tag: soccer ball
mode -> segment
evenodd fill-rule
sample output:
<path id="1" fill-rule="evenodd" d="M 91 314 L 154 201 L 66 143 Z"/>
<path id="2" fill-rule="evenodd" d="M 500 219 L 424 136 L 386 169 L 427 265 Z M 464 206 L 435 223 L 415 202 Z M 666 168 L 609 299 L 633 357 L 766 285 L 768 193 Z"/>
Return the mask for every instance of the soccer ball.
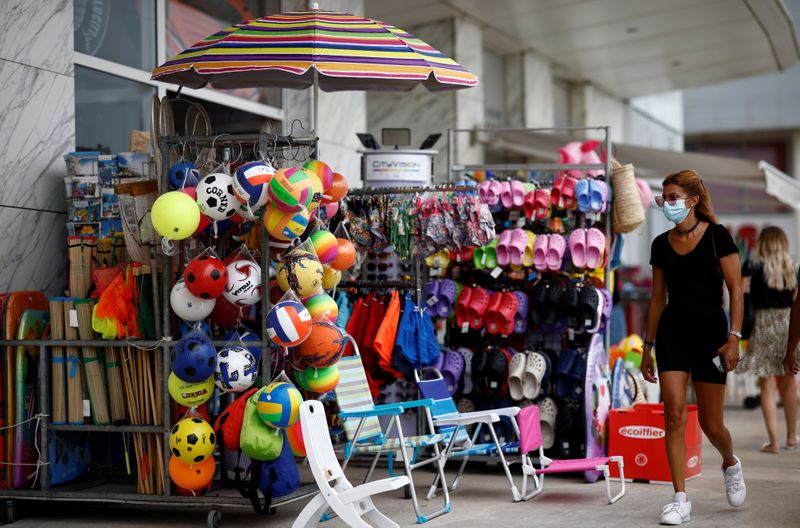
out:
<path id="1" fill-rule="evenodd" d="M 218 257 L 211 255 L 203 254 L 190 261 L 186 268 L 184 275 L 184 279 L 189 292 L 198 297 L 205 299 L 209 299 L 219 297 L 224 291 L 227 281 L 227 270 L 224 264 Z"/>
<path id="2" fill-rule="evenodd" d="M 214 220 L 224 220 L 229 218 L 236 213 L 238 202 L 234 197 L 233 184 L 233 178 L 223 173 L 212 173 L 201 180 L 197 186 L 197 203 L 202 213 L 210 218 Z"/>
<path id="3" fill-rule="evenodd" d="M 170 304 L 174 313 L 183 320 L 192 322 L 204 319 L 210 315 L 213 310 L 216 303 L 216 299 L 203 299 L 192 294 L 189 290 L 184 279 L 180 279 L 171 289 L 170 298 Z"/>
<path id="4" fill-rule="evenodd" d="M 169 440 L 171 453 L 184 463 L 192 465 L 202 462 L 212 455 L 214 451 L 216 440 L 215 434 L 210 424 L 200 418 L 195 417 L 183 419 L 176 423 L 171 430 Z"/>
<path id="5" fill-rule="evenodd" d="M 257 303 L 261 298 L 262 293 L 261 278 L 262 270 L 258 264 L 250 260 L 237 260 L 227 265 L 227 284 L 224 292 L 224 296 L 229 302 L 238 306 L 245 306 Z"/>
<path id="6" fill-rule="evenodd" d="M 255 359 L 248 349 L 240 346 L 234 346 L 222 349 L 218 355 L 216 368 L 214 374 L 214 382 L 222 391 L 237 392 L 242 392 L 248 389 L 255 381 L 257 370 L 257 364 Z"/>
<path id="7" fill-rule="evenodd" d="M 170 367 L 177 377 L 186 382 L 197 383 L 204 381 L 212 375 L 216 366 L 217 354 L 212 342 L 203 331 L 193 330 L 184 335 L 174 346 L 170 354 Z"/>
<path id="8" fill-rule="evenodd" d="M 182 161 L 175 164 L 169 169 L 168 174 L 169 183 L 173 189 L 180 189 L 186 187 L 194 187 L 198 184 L 199 178 L 199 173 L 194 164 L 186 161 Z"/>

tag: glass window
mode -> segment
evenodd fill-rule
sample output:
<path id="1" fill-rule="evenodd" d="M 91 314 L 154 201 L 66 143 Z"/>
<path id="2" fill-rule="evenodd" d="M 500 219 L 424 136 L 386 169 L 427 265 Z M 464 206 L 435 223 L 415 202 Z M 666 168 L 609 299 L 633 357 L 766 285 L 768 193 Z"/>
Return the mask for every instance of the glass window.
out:
<path id="1" fill-rule="evenodd" d="M 171 58 L 212 34 L 241 22 L 280 12 L 280 0 L 167 0 L 167 58 Z M 229 94 L 276 107 L 281 105 L 281 90 L 276 88 L 246 88 L 244 89 L 220 90 Z"/>
<path id="2" fill-rule="evenodd" d="M 76 132 L 76 145 L 78 150 L 99 150 L 111 153 L 129 151 L 130 130 L 150 130 L 150 121 L 152 96 L 156 94 L 156 88 L 80 66 L 75 67 Z"/>
<path id="3" fill-rule="evenodd" d="M 135 68 L 149 71 L 156 66 L 156 31 L 155 0 L 74 0 L 74 47 L 76 51 L 112 61 Z"/>

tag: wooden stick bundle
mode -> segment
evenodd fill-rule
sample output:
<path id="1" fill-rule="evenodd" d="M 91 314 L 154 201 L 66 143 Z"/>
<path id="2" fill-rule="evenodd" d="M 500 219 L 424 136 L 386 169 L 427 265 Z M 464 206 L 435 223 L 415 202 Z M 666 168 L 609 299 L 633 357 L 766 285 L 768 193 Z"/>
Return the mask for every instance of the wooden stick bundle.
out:
<path id="1" fill-rule="evenodd" d="M 64 424 L 67 420 L 66 402 L 65 369 L 65 355 L 63 347 L 52 347 L 51 355 L 52 359 L 51 370 L 51 396 L 52 420 L 54 424 Z M 63 301 L 59 299 L 49 299 L 51 327 L 51 339 L 56 340 L 63 340 L 65 334 Z M 45 358 L 40 358 L 41 362 Z"/>
<path id="2" fill-rule="evenodd" d="M 98 359 L 96 348 L 83 346 L 82 354 L 93 420 L 96 425 L 108 425 L 111 421 L 109 412 L 108 399 L 105 385 L 104 370 Z M 96 337 L 92 328 L 92 304 L 90 299 L 78 299 L 74 303 L 77 314 L 79 335 L 82 340 L 91 340 Z"/>
<path id="3" fill-rule="evenodd" d="M 83 396 L 82 379 L 80 365 L 80 351 L 78 347 L 66 347 L 67 398 L 67 422 L 71 424 L 83 424 Z M 63 301 L 64 329 L 64 335 L 67 340 L 78 340 L 78 329 L 71 324 L 76 318 L 74 308 L 73 299 L 68 299 Z"/>
<path id="4" fill-rule="evenodd" d="M 109 396 L 111 411 L 111 421 L 116 424 L 125 422 L 128 417 L 125 401 L 124 390 L 121 371 L 121 364 L 118 353 L 115 347 L 106 347 L 106 359 L 105 366 L 109 392 Z"/>

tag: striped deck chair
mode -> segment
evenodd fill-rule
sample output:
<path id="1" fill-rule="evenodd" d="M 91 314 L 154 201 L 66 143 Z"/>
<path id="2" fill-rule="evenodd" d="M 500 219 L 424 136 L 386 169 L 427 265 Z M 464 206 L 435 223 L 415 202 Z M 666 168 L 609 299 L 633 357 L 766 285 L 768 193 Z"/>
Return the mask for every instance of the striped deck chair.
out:
<path id="1" fill-rule="evenodd" d="M 444 503 L 442 509 L 427 515 L 422 514 L 415 490 L 412 471 L 417 468 L 435 463 L 437 472 L 436 479 L 444 479 L 444 466 L 446 459 L 441 448 L 445 438 L 444 434 L 435 434 L 405 437 L 403 433 L 400 417 L 406 410 L 414 408 L 426 408 L 433 403 L 429 400 L 422 400 L 389 404 L 376 406 L 373 401 L 357 345 L 352 341 L 357 352 L 354 356 L 342 357 L 337 364 L 340 377 L 335 393 L 340 411 L 339 416 L 343 419 L 346 438 L 344 469 L 353 455 L 373 455 L 373 460 L 364 482 L 369 482 L 381 455 L 386 455 L 391 462 L 396 452 L 403 464 L 405 474 L 410 482 L 409 490 L 419 525 L 452 510 L 448 493 L 444 493 Z M 409 455 L 409 450 L 418 453 L 424 448 L 431 448 L 433 452 L 432 456 L 420 459 Z M 386 431 L 382 431 L 378 416 L 392 416 Z M 390 438 L 393 429 L 396 437 Z"/>
<path id="2" fill-rule="evenodd" d="M 433 401 L 433 405 L 427 411 L 430 429 L 446 436 L 447 444 L 444 454 L 449 459 L 462 459 L 461 464 L 455 478 L 449 488 L 442 486 L 436 478 L 427 496 L 429 500 L 437 495 L 439 489 L 452 491 L 456 490 L 470 457 L 485 455 L 498 455 L 512 491 L 513 500 L 517 502 L 523 500 L 523 496 L 519 491 L 510 470 L 506 455 L 520 455 L 519 427 L 515 418 L 520 411 L 520 407 L 512 407 L 467 413 L 459 413 L 447 387 L 447 383 L 437 369 L 431 367 L 415 371 L 415 377 L 422 397 Z M 500 442 L 493 426 L 506 416 L 512 423 L 516 440 Z M 492 439 L 492 443 L 483 443 L 479 440 L 487 429 Z M 475 426 L 470 437 L 467 431 L 469 426 Z M 523 461 L 521 455 L 519 461 Z"/>

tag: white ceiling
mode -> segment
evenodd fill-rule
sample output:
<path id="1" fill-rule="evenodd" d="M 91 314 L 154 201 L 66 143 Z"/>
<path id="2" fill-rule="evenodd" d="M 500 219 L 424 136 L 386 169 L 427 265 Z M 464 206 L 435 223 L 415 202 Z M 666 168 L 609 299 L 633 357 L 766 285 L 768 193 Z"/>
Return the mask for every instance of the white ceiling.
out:
<path id="1" fill-rule="evenodd" d="M 413 32 L 414 26 L 441 19 L 464 16 L 481 25 L 486 48 L 501 55 L 530 49 L 551 61 L 558 76 L 572 80 L 589 80 L 622 98 L 710 84 L 715 82 L 785 69 L 800 60 L 800 50 L 791 20 L 780 0 L 403 0 L 366 0 L 366 15 Z"/>

